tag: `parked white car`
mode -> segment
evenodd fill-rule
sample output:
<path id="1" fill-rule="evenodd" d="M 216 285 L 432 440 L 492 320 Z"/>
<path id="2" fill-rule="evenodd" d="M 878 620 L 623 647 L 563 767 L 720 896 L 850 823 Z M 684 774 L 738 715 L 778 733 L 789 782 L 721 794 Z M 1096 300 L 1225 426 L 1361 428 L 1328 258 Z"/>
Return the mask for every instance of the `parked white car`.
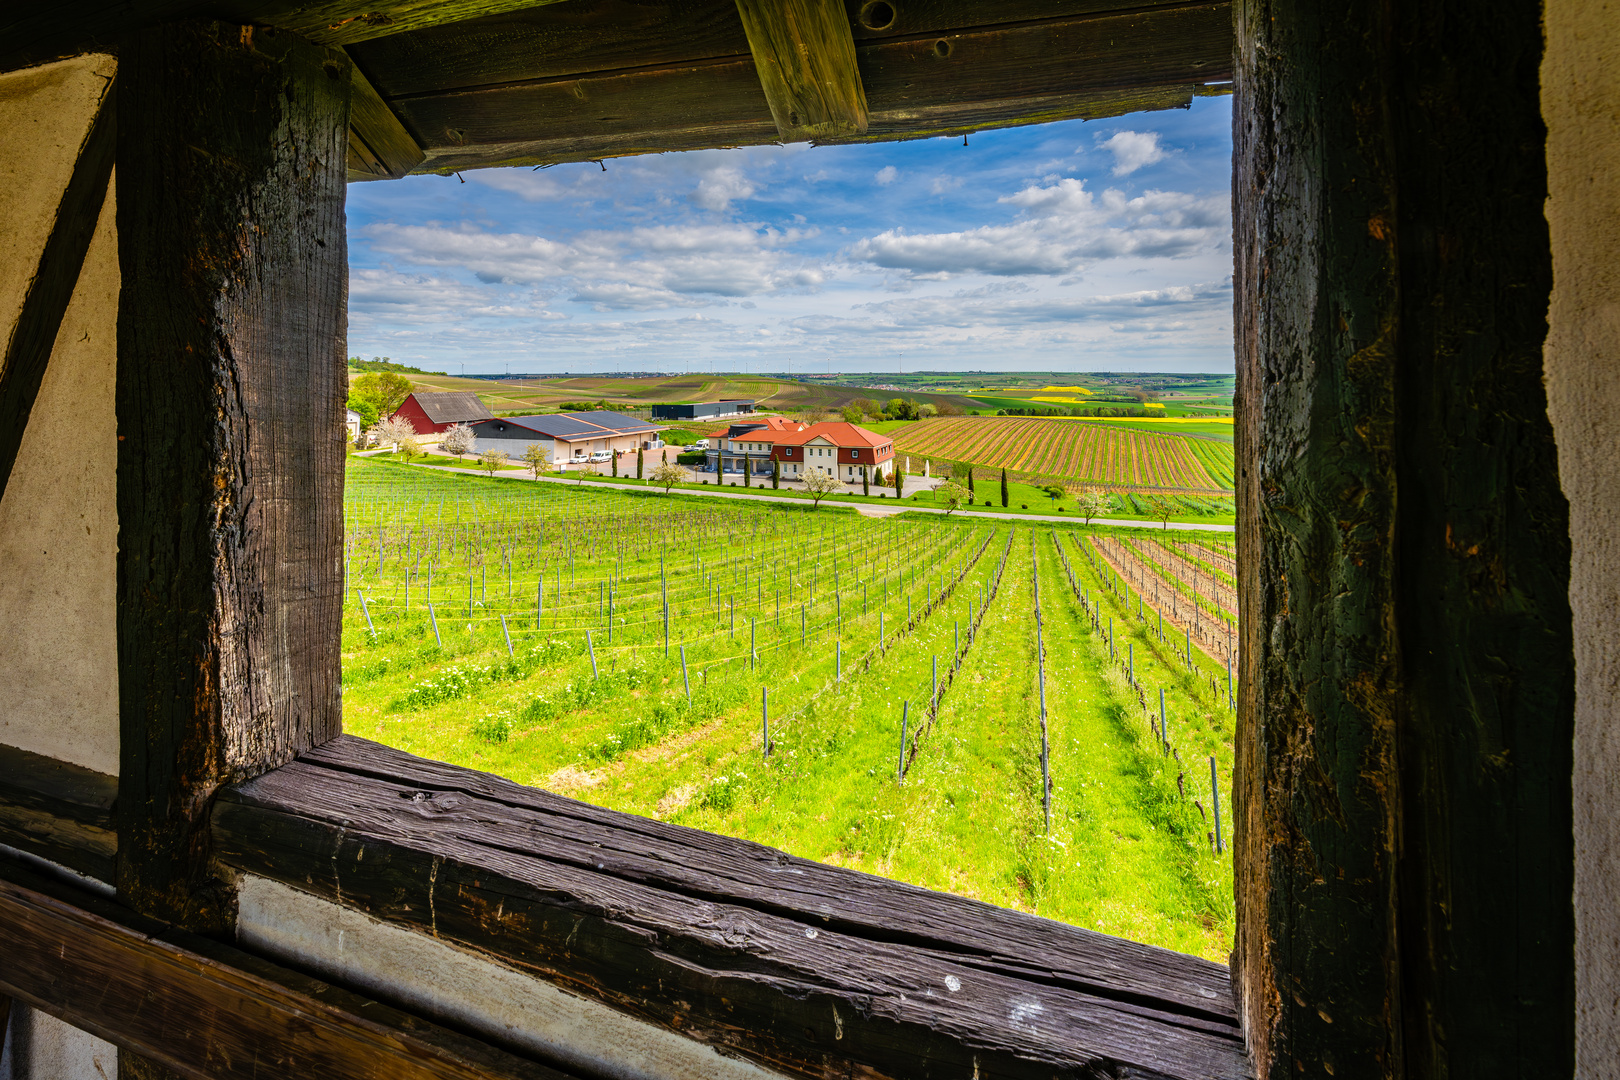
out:
<path id="1" fill-rule="evenodd" d="M 606 463 L 610 461 L 612 456 L 610 452 L 604 451 L 600 451 L 590 454 L 587 460 L 592 463 Z"/>

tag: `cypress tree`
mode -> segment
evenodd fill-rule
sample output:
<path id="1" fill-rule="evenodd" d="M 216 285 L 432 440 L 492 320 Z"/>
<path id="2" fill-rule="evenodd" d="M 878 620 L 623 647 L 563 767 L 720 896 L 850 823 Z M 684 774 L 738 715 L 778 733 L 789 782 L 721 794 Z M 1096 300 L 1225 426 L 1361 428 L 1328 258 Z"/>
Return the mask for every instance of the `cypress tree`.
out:
<path id="1" fill-rule="evenodd" d="M 897 460 L 893 468 L 893 478 L 896 496 L 898 498 L 903 498 L 903 472 L 899 469 Z"/>
<path id="2" fill-rule="evenodd" d="M 636 478 L 639 480 L 643 479 L 644 459 L 644 451 L 638 448 L 637 455 L 637 463 Z"/>
<path id="3" fill-rule="evenodd" d="M 780 485 L 780 460 L 773 458 L 772 463 L 772 485 L 773 489 L 779 489 Z"/>
<path id="4" fill-rule="evenodd" d="M 1010 502 L 1009 491 L 1006 469 L 1004 467 L 1001 472 L 1000 487 L 1001 503 L 1004 508 L 1008 507 Z"/>
<path id="5" fill-rule="evenodd" d="M 869 496 L 870 492 L 870 474 L 868 470 L 863 469 L 862 473 L 863 489 L 863 495 Z"/>
<path id="6" fill-rule="evenodd" d="M 972 466 L 969 466 L 967 472 L 967 486 L 971 501 L 975 493 L 974 484 L 974 472 Z"/>
<path id="7" fill-rule="evenodd" d="M 611 474 L 613 478 L 617 478 L 617 465 L 618 451 L 610 451 L 611 469 Z"/>

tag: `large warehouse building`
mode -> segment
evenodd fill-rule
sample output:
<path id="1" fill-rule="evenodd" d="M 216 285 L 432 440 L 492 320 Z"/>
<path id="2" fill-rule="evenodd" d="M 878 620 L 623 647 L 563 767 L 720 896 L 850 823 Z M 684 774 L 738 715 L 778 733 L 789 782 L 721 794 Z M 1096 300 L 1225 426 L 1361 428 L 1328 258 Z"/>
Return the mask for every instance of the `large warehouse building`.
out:
<path id="1" fill-rule="evenodd" d="M 653 404 L 652 417 L 656 420 L 714 419 L 754 413 L 756 401 L 751 399 L 737 399 L 710 402 Z"/>

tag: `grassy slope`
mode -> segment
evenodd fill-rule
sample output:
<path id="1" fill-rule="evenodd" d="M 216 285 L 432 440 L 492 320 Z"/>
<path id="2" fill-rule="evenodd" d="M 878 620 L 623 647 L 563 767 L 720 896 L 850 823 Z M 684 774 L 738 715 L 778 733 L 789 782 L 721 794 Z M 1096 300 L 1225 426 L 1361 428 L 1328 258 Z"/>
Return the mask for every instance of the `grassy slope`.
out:
<path id="1" fill-rule="evenodd" d="M 588 801 L 771 843 L 789 850 L 1219 959 L 1230 942 L 1230 870 L 1172 827 L 1190 811 L 1165 796 L 1165 781 L 1104 676 L 1096 634 L 1064 607 L 1045 529 L 1039 555 L 1047 617 L 1056 801 L 1053 843 L 1040 833 L 1034 732 L 1029 530 L 1018 528 L 1001 593 L 903 787 L 893 783 L 900 701 L 926 699 L 933 655 L 947 659 L 1005 543 L 1007 527 L 957 521 L 916 524 L 843 520 L 862 556 L 868 613 L 863 617 L 849 577 L 843 603 L 844 682 L 834 683 L 833 629 L 801 645 L 791 598 L 777 631 L 770 577 L 749 582 L 766 659 L 757 669 L 733 661 L 703 676 L 702 668 L 748 650 L 745 630 L 734 641 L 691 565 L 671 580 L 676 625 L 687 641 L 695 704 L 686 708 L 678 651 L 666 661 L 645 616 L 657 556 L 648 549 L 624 563 L 622 644 L 595 643 L 603 683 L 594 682 L 578 624 L 594 621 L 596 581 L 617 564 L 581 556 L 570 609 L 553 613 L 574 631 L 532 631 L 533 577 L 517 582 L 509 609 L 519 656 L 536 658 L 527 677 L 491 683 L 474 695 L 413 710 L 397 708 L 402 695 L 456 666 L 504 664 L 506 649 L 493 613 L 504 608 L 498 560 L 490 582 L 489 604 L 464 619 L 465 575 L 441 569 L 440 647 L 418 605 L 410 617 L 388 604 L 391 557 L 366 585 L 379 635 L 372 638 L 358 610 L 345 611 L 345 708 L 347 729 L 422 754 L 549 786 Z M 388 482 L 350 509 L 368 527 L 354 537 L 357 563 L 375 518 L 378 493 L 427 479 L 411 506 L 444 505 L 443 520 L 518 519 L 523 510 L 583 516 L 667 513 L 667 501 L 569 487 L 550 491 L 361 461 L 356 467 Z M 729 514 L 733 525 L 702 546 L 713 582 L 736 590 L 739 574 L 782 573 L 757 553 L 778 546 L 741 536 L 756 515 L 802 538 L 831 519 L 803 518 L 803 511 L 758 507 Z M 945 604 L 865 673 L 854 671 L 854 658 L 876 641 L 879 606 L 890 636 L 904 618 L 908 592 L 914 605 L 978 545 L 994 527 L 994 540 Z M 759 689 L 769 684 L 776 750 L 768 765 L 760 756 Z M 525 718 L 536 699 L 561 707 L 553 719 Z M 817 615 L 831 620 L 828 582 L 821 580 Z M 1163 677 L 1175 691 L 1174 657 L 1167 649 Z"/>

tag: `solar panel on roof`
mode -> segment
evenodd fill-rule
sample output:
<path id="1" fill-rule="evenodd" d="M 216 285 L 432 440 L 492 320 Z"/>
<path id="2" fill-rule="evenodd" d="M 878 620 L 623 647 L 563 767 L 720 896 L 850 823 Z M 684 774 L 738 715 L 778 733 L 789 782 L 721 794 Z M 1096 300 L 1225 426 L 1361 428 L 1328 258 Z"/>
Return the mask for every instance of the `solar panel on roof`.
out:
<path id="1" fill-rule="evenodd" d="M 634 417 L 613 411 L 599 410 L 586 412 L 566 414 L 612 430 L 627 431 L 638 431 L 651 429 L 654 425 Z"/>

